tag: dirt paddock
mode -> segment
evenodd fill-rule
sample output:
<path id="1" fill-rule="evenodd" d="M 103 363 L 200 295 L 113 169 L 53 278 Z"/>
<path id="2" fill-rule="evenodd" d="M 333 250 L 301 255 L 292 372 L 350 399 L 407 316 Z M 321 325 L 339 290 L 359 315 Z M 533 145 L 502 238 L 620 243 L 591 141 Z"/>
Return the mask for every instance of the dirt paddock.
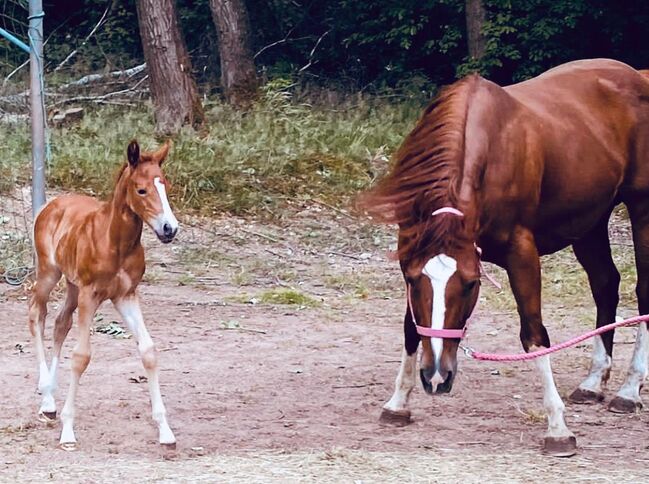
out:
<path id="1" fill-rule="evenodd" d="M 0 339 L 0 482 L 292 482 L 297 481 L 348 482 L 460 481 L 472 482 L 538 482 L 550 479 L 594 481 L 640 481 L 649 479 L 649 412 L 621 416 L 607 412 L 605 404 L 585 406 L 567 404 L 567 422 L 578 438 L 579 454 L 571 459 L 549 458 L 539 452 L 545 428 L 540 384 L 532 364 L 491 364 L 460 358 L 460 372 L 451 395 L 428 397 L 418 384 L 411 398 L 413 424 L 400 429 L 378 424 L 381 405 L 391 396 L 402 344 L 401 321 L 404 305 L 398 269 L 382 255 L 391 235 L 359 224 L 344 214 L 330 214 L 311 208 L 295 215 L 300 223 L 256 224 L 233 219 L 194 223 L 170 246 L 160 246 L 146 233 L 148 272 L 141 289 L 144 316 L 160 354 L 162 392 L 178 442 L 176 451 L 162 451 L 157 444 L 144 375 L 133 338 L 94 332 L 92 361 L 80 384 L 75 431 L 81 448 L 70 454 L 56 448 L 61 427 L 38 422 L 37 363 L 27 327 L 25 290 L 0 284 L 2 335 Z M 483 350 L 519 351 L 517 320 L 513 312 L 496 312 L 483 304 L 469 336 L 471 345 Z M 574 389 L 588 369 L 590 346 L 585 344 L 552 358 L 558 386 L 564 398 Z M 606 399 L 610 399 L 624 377 L 632 351 L 633 329 L 618 331 L 613 373 Z M 68 386 L 70 353 L 76 337 L 74 328 L 65 347 L 56 400 L 60 411 Z M 576 333 L 582 327 L 547 322 L 556 342 Z M 50 346 L 52 317 L 63 294 L 59 290 L 51 299 L 46 341 Z M 106 304 L 99 311 L 97 326 L 119 318 Z M 284 300 L 289 292 L 305 298 Z"/>

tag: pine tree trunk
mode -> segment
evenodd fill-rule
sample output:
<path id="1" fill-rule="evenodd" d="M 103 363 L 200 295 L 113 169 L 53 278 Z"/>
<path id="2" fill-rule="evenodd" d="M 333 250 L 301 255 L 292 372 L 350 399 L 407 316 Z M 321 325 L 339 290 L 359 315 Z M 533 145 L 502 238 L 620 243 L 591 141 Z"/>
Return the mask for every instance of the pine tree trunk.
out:
<path id="1" fill-rule="evenodd" d="M 189 124 L 195 128 L 203 127 L 204 121 L 204 114 L 196 86 L 191 71 L 191 62 L 177 20 L 174 0 L 137 0 L 137 11 L 144 54 L 148 71 L 156 124 L 156 130 L 159 134 L 168 135 L 177 133 L 183 124 Z"/>
<path id="2" fill-rule="evenodd" d="M 467 36 L 469 56 L 474 59 L 479 60 L 484 56 L 485 50 L 485 38 L 482 31 L 486 18 L 486 12 L 482 0 L 466 0 L 465 4 L 466 14 L 466 18 Z"/>
<path id="3" fill-rule="evenodd" d="M 239 109 L 246 109 L 255 99 L 258 85 L 255 65 L 251 47 L 249 18 L 244 0 L 210 0 L 210 6 L 218 37 L 222 84 L 225 96 L 230 104 Z"/>

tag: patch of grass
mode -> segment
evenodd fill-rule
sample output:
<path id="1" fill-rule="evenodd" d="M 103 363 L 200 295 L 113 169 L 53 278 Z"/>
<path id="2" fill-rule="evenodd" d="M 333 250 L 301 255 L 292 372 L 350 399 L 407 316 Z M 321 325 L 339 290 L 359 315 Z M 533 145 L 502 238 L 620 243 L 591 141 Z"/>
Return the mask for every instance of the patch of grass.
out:
<path id="1" fill-rule="evenodd" d="M 371 156 L 386 147 L 388 153 L 394 150 L 413 126 L 422 106 L 419 102 L 403 100 L 397 103 L 370 97 L 356 96 L 335 107 L 302 104 L 292 101 L 288 90 L 278 97 L 271 89 L 261 102 L 248 113 L 242 114 L 219 102 L 209 101 L 204 104 L 210 128 L 202 138 L 187 128 L 176 137 L 166 169 L 172 184 L 171 202 L 181 208 L 193 208 L 205 214 L 221 213 L 275 215 L 275 209 L 298 199 L 315 195 L 336 205 L 347 203 L 358 191 L 368 185 L 372 177 Z M 146 107 L 127 109 L 105 107 L 96 109 L 86 108 L 86 117 L 76 126 L 51 130 L 52 159 L 48 171 L 49 186 L 106 197 L 111 192 L 116 172 L 125 158 L 125 150 L 130 139 L 137 138 L 143 149 L 153 149 L 160 143 L 155 138 L 152 112 Z M 29 176 L 30 136 L 28 124 L 1 124 L 0 131 L 3 141 L 0 152 L 0 180 L 27 181 Z M 11 188 L 0 183 L 0 190 Z"/>
<path id="2" fill-rule="evenodd" d="M 263 292 L 258 296 L 260 302 L 267 304 L 290 305 L 296 305 L 306 307 L 314 307 L 319 306 L 320 302 L 312 297 L 293 289 L 275 288 L 277 289 L 270 289 Z"/>

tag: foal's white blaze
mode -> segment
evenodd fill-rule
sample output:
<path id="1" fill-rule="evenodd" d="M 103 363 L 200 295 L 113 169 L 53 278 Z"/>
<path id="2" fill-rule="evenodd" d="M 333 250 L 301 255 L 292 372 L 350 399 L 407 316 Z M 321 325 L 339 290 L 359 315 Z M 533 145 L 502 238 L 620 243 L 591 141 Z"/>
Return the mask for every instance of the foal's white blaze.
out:
<path id="1" fill-rule="evenodd" d="M 169 202 L 168 202 L 165 185 L 161 182 L 159 177 L 154 177 L 154 185 L 159 195 L 163 208 L 163 212 L 157 216 L 152 225 L 155 231 L 159 233 L 163 233 L 163 228 L 166 223 L 175 231 L 179 229 L 179 224 L 171 209 Z"/>
<path id="2" fill-rule="evenodd" d="M 166 410 L 161 395 L 158 376 L 158 370 L 156 361 L 155 348 L 144 322 L 139 303 L 137 298 L 132 298 L 116 301 L 116 308 L 123 318 L 136 339 L 143 364 L 147 373 L 148 383 L 152 408 L 152 418 L 157 423 L 159 431 L 159 442 L 162 444 L 172 444 L 176 442 L 175 436 L 169 426 L 166 417 Z"/>
<path id="3" fill-rule="evenodd" d="M 616 395 L 622 398 L 636 402 L 640 402 L 640 388 L 643 384 L 649 372 L 648 366 L 649 354 L 649 334 L 646 324 L 642 323 L 638 326 L 635 346 L 631 364 L 625 382 Z"/>
<path id="4" fill-rule="evenodd" d="M 440 330 L 443 329 L 446 309 L 445 304 L 445 296 L 447 284 L 450 278 L 457 270 L 457 261 L 453 258 L 444 254 L 439 254 L 428 261 L 422 271 L 431 281 L 433 290 L 432 307 L 431 328 Z M 440 362 L 443 346 L 443 338 L 431 338 L 435 361 L 435 365 L 436 371 L 431 381 L 434 391 L 437 385 L 444 382 L 444 378 L 439 374 Z"/>
<path id="5" fill-rule="evenodd" d="M 404 347 L 402 354 L 401 365 L 395 383 L 395 390 L 390 400 L 385 404 L 383 408 L 395 412 L 402 411 L 407 408 L 408 398 L 415 384 L 416 378 L 416 352 L 409 356 Z"/>
<path id="6" fill-rule="evenodd" d="M 604 344 L 600 335 L 594 337 L 593 344 L 592 360 L 589 374 L 585 380 L 579 385 L 579 389 L 590 391 L 596 393 L 601 393 L 601 388 L 603 379 L 610 369 L 612 364 L 611 358 L 607 353 Z"/>
<path id="7" fill-rule="evenodd" d="M 547 437 L 569 437 L 573 435 L 565 424 L 564 415 L 565 406 L 557 390 L 555 385 L 551 368 L 549 356 L 545 355 L 536 359 L 536 365 L 540 373 L 544 392 L 544 406 L 546 410 L 548 418 L 548 426 Z M 536 348 L 530 348 L 531 352 Z"/>

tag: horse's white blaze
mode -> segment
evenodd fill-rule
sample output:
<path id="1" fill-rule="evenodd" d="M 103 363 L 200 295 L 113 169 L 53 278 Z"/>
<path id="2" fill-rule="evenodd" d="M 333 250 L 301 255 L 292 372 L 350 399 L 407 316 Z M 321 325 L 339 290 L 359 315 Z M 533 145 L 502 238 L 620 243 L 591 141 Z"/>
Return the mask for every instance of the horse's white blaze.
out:
<path id="1" fill-rule="evenodd" d="M 543 402 L 548 416 L 548 427 L 547 436 L 552 437 L 568 437 L 573 435 L 565 424 L 564 415 L 565 406 L 556 388 L 553 377 L 549 356 L 545 355 L 536 359 L 536 365 L 540 373 L 544 394 Z M 534 347 L 529 350 L 534 352 Z"/>
<path id="2" fill-rule="evenodd" d="M 409 356 L 404 347 L 402 352 L 402 356 L 400 368 L 395 383 L 395 390 L 390 400 L 385 404 L 383 408 L 395 412 L 407 409 L 408 398 L 415 384 L 416 378 L 416 352 Z"/>
<path id="3" fill-rule="evenodd" d="M 116 301 L 115 305 L 135 337 L 138 344 L 138 349 L 143 361 L 147 374 L 152 410 L 152 418 L 157 423 L 159 431 L 159 442 L 162 444 L 172 444 L 176 442 L 175 436 L 168 424 L 166 417 L 166 410 L 162 398 L 159 384 L 157 364 L 151 364 L 151 360 L 147 365 L 147 360 L 153 357 L 155 362 L 155 350 L 153 342 L 144 323 L 138 300 L 135 298 Z"/>
<path id="4" fill-rule="evenodd" d="M 155 186 L 160 198 L 163 210 L 155 219 L 152 224 L 155 231 L 159 233 L 163 233 L 163 228 L 166 223 L 172 228 L 173 232 L 179 229 L 179 224 L 175 216 L 172 211 L 169 203 L 167 197 L 165 185 L 161 182 L 159 177 L 154 177 L 154 186 Z"/>
<path id="5" fill-rule="evenodd" d="M 646 324 L 641 323 L 637 329 L 635 346 L 631 364 L 627 374 L 626 380 L 616 395 L 620 397 L 637 402 L 640 402 L 640 389 L 649 372 L 648 366 L 649 354 L 649 334 Z"/>
<path id="6" fill-rule="evenodd" d="M 444 322 L 446 309 L 445 300 L 446 287 L 450 277 L 457 271 L 457 261 L 453 258 L 444 254 L 439 254 L 428 261 L 422 271 L 431 281 L 433 292 L 431 316 L 431 328 L 440 330 L 444 328 Z M 437 384 L 445 382 L 439 372 L 440 361 L 443 345 L 443 338 L 431 338 L 435 361 L 435 365 L 436 371 L 431 381 L 435 390 Z"/>
<path id="7" fill-rule="evenodd" d="M 597 393 L 601 393 L 601 388 L 604 376 L 608 373 L 612 365 L 611 358 L 607 353 L 600 334 L 594 338 L 593 343 L 592 360 L 589 374 L 579 386 L 580 389 Z"/>

